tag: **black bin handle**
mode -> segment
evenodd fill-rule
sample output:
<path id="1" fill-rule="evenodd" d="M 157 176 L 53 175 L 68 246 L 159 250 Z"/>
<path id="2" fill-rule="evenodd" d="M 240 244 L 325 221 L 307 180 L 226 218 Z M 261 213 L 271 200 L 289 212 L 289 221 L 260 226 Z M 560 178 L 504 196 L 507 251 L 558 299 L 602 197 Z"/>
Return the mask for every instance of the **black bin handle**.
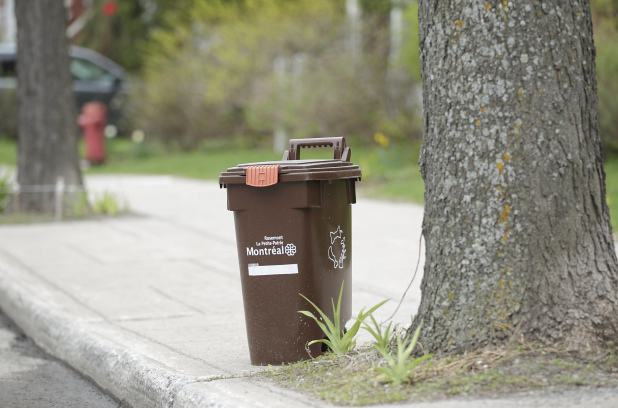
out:
<path id="1" fill-rule="evenodd" d="M 300 149 L 303 147 L 324 147 L 333 146 L 333 159 L 337 159 L 349 162 L 350 160 L 351 152 L 350 148 L 346 146 L 346 142 L 344 137 L 332 137 L 328 138 L 318 138 L 296 139 L 290 139 L 289 144 L 289 150 L 285 150 L 282 160 L 300 160 Z"/>

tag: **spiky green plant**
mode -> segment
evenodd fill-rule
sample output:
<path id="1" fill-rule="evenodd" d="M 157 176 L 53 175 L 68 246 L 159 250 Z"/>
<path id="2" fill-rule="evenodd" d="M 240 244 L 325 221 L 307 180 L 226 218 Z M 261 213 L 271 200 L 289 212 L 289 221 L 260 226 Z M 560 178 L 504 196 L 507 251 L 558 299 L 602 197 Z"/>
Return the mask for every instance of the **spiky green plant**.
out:
<path id="1" fill-rule="evenodd" d="M 396 352 L 396 356 L 393 356 L 388 349 L 381 349 L 376 347 L 385 359 L 387 363 L 387 367 L 375 367 L 375 370 L 383 373 L 377 377 L 380 382 L 390 382 L 394 385 L 399 385 L 405 382 L 409 382 L 415 368 L 424 361 L 433 357 L 433 354 L 427 354 L 408 362 L 409 358 L 416 345 L 421 330 L 422 322 L 415 331 L 412 338 L 408 344 L 401 338 L 401 334 L 397 332 L 396 337 L 397 343 Z"/>
<path id="2" fill-rule="evenodd" d="M 95 194 L 92 204 L 92 210 L 94 214 L 99 214 L 116 215 L 130 211 L 127 202 L 122 200 L 120 196 L 114 193 L 108 191 L 104 191 L 99 194 Z"/>
<path id="3" fill-rule="evenodd" d="M 312 313 L 308 311 L 298 311 L 302 314 L 313 319 L 319 326 L 327 337 L 326 339 L 319 339 L 311 341 L 308 346 L 319 342 L 324 344 L 329 347 L 332 352 L 337 355 L 343 354 L 353 349 L 356 344 L 355 338 L 363 321 L 388 300 L 384 300 L 373 307 L 368 311 L 364 313 L 364 308 L 360 310 L 355 322 L 348 331 L 344 333 L 340 323 L 341 305 L 344 281 L 342 284 L 338 300 L 336 307 L 332 298 L 331 298 L 334 320 L 334 324 L 322 310 L 305 296 L 301 294 L 300 295 L 314 307 L 321 317 L 321 319 L 317 317 Z"/>
<path id="4" fill-rule="evenodd" d="M 11 193 L 12 189 L 12 185 L 11 176 L 8 172 L 3 175 L 0 174 L 0 213 L 3 212 L 8 202 L 8 199 Z"/>
<path id="5" fill-rule="evenodd" d="M 89 213 L 90 209 L 90 205 L 88 199 L 88 195 L 86 191 L 81 191 L 76 194 L 74 201 L 71 201 L 68 197 L 65 201 L 71 206 L 71 210 L 73 217 L 82 218 L 86 217 Z"/>
<path id="6" fill-rule="evenodd" d="M 393 338 L 393 331 L 391 330 L 391 326 L 392 322 L 389 323 L 384 330 L 383 330 L 381 325 L 376 320 L 373 315 L 368 316 L 372 320 L 373 327 L 369 326 L 366 321 L 363 324 L 363 328 L 367 331 L 373 336 L 375 340 L 372 344 L 378 351 L 383 350 L 387 350 Z"/>

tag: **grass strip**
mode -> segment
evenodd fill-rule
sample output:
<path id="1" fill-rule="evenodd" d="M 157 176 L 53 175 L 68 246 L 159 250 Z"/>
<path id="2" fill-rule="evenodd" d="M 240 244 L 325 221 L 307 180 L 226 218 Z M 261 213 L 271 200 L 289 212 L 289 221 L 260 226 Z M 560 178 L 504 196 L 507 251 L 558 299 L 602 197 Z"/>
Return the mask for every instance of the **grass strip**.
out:
<path id="1" fill-rule="evenodd" d="M 280 386 L 307 394 L 333 404 L 354 406 L 407 401 L 433 401 L 458 396 L 477 398 L 496 398 L 511 394 L 541 390 L 560 391 L 582 386 L 607 388 L 618 386 L 618 365 L 615 346 L 594 354 L 584 354 L 574 350 L 558 350 L 521 341 L 509 347 L 483 349 L 468 353 L 434 358 L 421 364 L 416 370 L 411 382 L 398 385 L 380 383 L 376 367 L 384 366 L 387 362 L 373 349 L 363 349 L 340 356 L 329 354 L 313 359 L 276 368 L 256 374 L 258 378 L 274 382 Z"/>

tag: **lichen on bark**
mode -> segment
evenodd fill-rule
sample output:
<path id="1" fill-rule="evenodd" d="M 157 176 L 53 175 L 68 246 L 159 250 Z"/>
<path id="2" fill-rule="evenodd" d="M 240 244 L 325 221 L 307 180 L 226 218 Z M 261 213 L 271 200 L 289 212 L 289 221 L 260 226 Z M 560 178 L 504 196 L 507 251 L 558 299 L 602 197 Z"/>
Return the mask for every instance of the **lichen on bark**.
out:
<path id="1" fill-rule="evenodd" d="M 607 209 L 598 128 L 591 19 L 588 1 L 537 1 L 419 0 L 419 33 L 422 71 L 425 134 L 420 163 L 425 185 L 425 217 L 426 261 L 419 315 L 425 322 L 421 342 L 430 349 L 447 351 L 475 348 L 521 335 L 531 340 L 574 347 L 597 347 L 606 337 L 618 334 L 618 267 Z"/>

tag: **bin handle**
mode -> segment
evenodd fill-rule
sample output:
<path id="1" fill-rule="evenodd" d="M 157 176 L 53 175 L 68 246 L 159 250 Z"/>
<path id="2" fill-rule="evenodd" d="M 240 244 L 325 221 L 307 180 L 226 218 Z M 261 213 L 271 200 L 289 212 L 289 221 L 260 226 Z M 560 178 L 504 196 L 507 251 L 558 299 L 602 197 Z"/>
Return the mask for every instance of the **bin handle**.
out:
<path id="1" fill-rule="evenodd" d="M 349 147 L 346 147 L 346 142 L 344 137 L 332 137 L 328 138 L 318 138 L 296 139 L 290 139 L 289 144 L 289 150 L 285 151 L 282 159 L 283 161 L 290 160 L 300 160 L 300 149 L 303 147 L 322 147 L 333 146 L 333 159 L 338 159 L 349 162 L 351 155 L 351 151 Z"/>

